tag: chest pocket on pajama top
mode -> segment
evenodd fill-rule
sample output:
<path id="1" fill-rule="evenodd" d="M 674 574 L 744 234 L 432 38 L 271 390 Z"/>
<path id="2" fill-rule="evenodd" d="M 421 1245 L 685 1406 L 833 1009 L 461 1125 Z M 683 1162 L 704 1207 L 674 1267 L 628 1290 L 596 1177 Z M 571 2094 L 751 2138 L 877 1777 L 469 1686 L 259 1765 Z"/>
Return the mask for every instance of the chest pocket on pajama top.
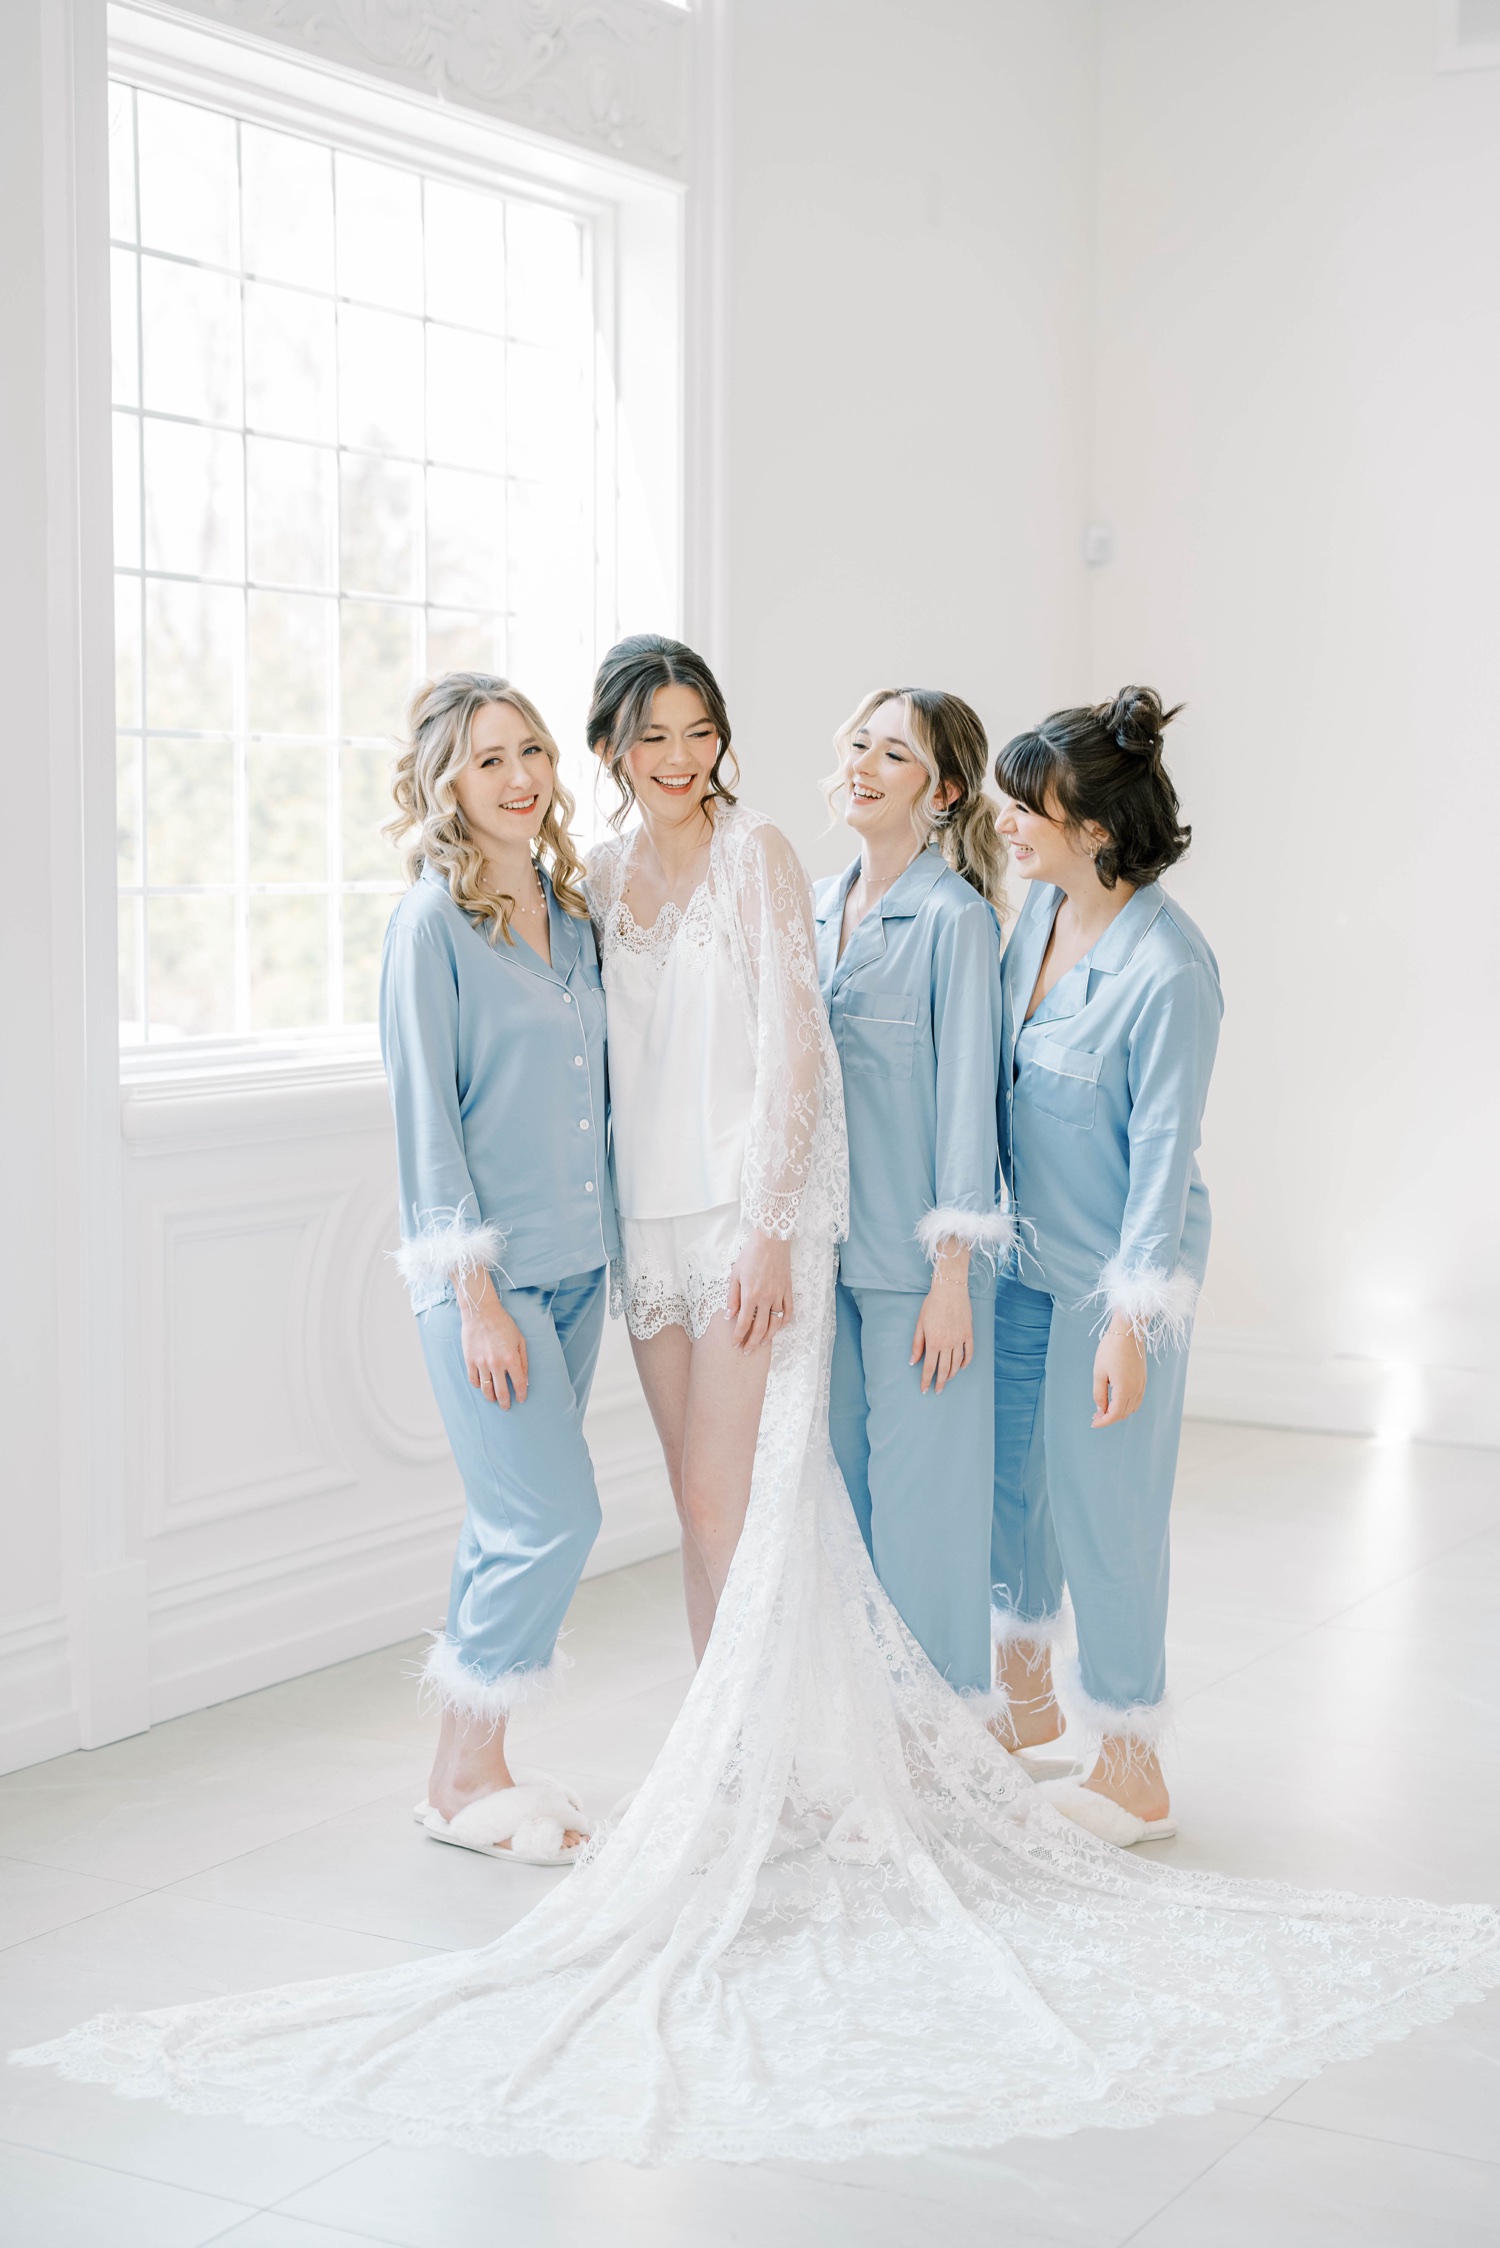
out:
<path id="1" fill-rule="evenodd" d="M 1096 1117 L 1097 1083 L 1103 1056 L 1043 1042 L 1036 1044 L 1027 1056 L 1026 1089 L 1033 1106 L 1048 1116 L 1081 1129 L 1091 1128 Z"/>
<path id="2" fill-rule="evenodd" d="M 909 1079 L 913 1072 L 916 1041 L 916 1001 L 902 993 L 856 989 L 840 1012 L 840 1054 L 845 1071 L 860 1078 L 883 1078 L 888 1081 Z"/>

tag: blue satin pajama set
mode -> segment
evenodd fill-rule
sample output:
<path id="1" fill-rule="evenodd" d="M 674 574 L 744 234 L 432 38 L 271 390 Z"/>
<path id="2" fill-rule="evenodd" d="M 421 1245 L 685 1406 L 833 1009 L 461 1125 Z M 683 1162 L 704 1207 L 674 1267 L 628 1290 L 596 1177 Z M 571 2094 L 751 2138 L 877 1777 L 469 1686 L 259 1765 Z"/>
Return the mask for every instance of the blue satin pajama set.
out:
<path id="1" fill-rule="evenodd" d="M 1136 890 L 1098 942 L 1025 1018 L 1062 895 L 1051 885 L 1032 883 L 1004 956 L 1002 1063 L 998 1110 L 1002 1166 L 1020 1230 L 1016 1253 L 995 1290 L 996 1442 L 991 1578 L 997 1640 L 1051 1644 L 1066 1584 L 1077 1625 L 1080 1664 L 1070 1710 L 1094 1729 L 1155 1739 L 1164 1692 L 1169 1510 L 1179 1443 L 1192 1313 L 1207 1261 L 1211 1213 L 1195 1156 L 1223 1010 L 1217 964 L 1199 930 L 1157 883 Z M 1126 1317 L 1151 1351 L 1144 1404 L 1123 1424 L 1093 1430 L 1092 1369 L 1100 1332 L 1114 1313 Z"/>
<path id="2" fill-rule="evenodd" d="M 859 863 L 816 887 L 819 974 L 842 1068 L 849 1146 L 852 1217 L 840 1258 L 829 1414 L 832 1444 L 877 1574 L 905 1623 L 939 1671 L 960 1691 L 990 1691 L 989 1573 L 994 1443 L 992 1299 L 996 1248 L 1008 1237 L 1009 1223 L 999 1211 L 995 1096 L 1001 1033 L 999 926 L 990 904 L 929 845 L 838 948 L 845 903 Z M 941 1391 L 921 1389 L 922 1364 L 910 1364 L 915 1329 L 932 1277 L 929 1258 L 946 1238 L 967 1243 L 975 1354 Z"/>
<path id="3" fill-rule="evenodd" d="M 444 1702 L 468 1715 L 498 1719 L 544 1682 L 560 1625 L 599 1527 L 600 1509 L 582 1424 L 604 1324 L 608 1262 L 619 1250 L 608 1159 L 604 1000 L 591 924 L 562 911 L 546 878 L 551 965 L 518 936 L 493 943 L 452 900 L 445 878 L 429 866 L 396 906 L 385 938 L 380 1005 L 382 1048 L 396 1120 L 402 1245 L 397 1261 L 409 1286 L 430 1376 L 468 1502 L 451 1583 L 446 1634 L 431 1650 L 426 1675 Z M 528 1346 L 528 1397 L 504 1410 L 468 1382 L 452 1272 L 485 1268 Z"/>

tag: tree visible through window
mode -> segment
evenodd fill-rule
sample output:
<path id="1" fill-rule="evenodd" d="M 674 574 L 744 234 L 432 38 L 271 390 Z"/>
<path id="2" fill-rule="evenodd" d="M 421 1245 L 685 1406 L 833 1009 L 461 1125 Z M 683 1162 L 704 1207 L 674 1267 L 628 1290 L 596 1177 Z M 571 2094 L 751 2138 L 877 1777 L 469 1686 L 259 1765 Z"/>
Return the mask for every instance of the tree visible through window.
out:
<path id="1" fill-rule="evenodd" d="M 146 90 L 114 85 L 111 111 L 122 1036 L 127 1042 L 322 1034 L 372 1022 L 381 936 L 401 875 L 381 834 L 393 737 L 414 679 L 453 666 L 509 671 L 552 713 L 580 702 L 592 653 L 594 578 L 592 341 L 588 226 L 571 212 L 367 157 Z"/>

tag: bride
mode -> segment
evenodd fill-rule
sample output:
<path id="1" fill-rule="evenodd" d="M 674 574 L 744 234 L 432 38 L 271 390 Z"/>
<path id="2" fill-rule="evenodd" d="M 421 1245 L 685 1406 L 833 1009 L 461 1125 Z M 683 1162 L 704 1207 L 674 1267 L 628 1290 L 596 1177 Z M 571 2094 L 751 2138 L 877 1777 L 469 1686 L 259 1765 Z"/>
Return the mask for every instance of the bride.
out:
<path id="1" fill-rule="evenodd" d="M 835 1249 L 846 1193 L 842 1102 L 814 965 L 807 881 L 778 831 L 732 803 L 721 777 L 729 725 L 708 667 L 674 642 L 622 643 L 602 669 L 594 738 L 642 804 L 640 840 L 606 846 L 592 872 L 606 964 L 624 1253 L 619 1285 L 684 1523 L 684 1575 L 701 1665 L 664 1750 L 626 1810 L 537 1909 L 489 1947 L 373 1973 L 92 2023 L 16 2058 L 190 2110 L 486 2153 L 631 2160 L 835 2158 L 1136 2123 L 1254 2093 L 1435 2018 L 1500 1977 L 1500 1922 L 1492 1911 L 1307 1892 L 1136 1861 L 1060 1816 L 929 1663 L 876 1582 L 828 1444 Z"/>

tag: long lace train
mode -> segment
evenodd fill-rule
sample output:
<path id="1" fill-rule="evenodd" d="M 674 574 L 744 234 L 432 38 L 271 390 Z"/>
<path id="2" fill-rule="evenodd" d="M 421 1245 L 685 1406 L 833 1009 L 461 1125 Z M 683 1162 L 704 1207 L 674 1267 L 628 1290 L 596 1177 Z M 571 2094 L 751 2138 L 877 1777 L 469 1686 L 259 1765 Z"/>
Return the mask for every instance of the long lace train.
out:
<path id="1" fill-rule="evenodd" d="M 833 1277 L 826 1247 L 796 1249 L 797 1321 L 776 1344 L 747 1526 L 707 1655 L 664 1751 L 621 1822 L 525 1921 L 487 1948 L 383 1971 L 90 2024 L 16 2058 L 179 2106 L 328 2132 L 576 2158 L 830 2158 L 1141 2123 L 1305 2074 L 1444 2013 L 1500 1978 L 1500 1923 L 1494 1911 L 1311 1893 L 1136 1861 L 1060 1818 L 926 1663 L 872 1576 L 825 1438 Z"/>

